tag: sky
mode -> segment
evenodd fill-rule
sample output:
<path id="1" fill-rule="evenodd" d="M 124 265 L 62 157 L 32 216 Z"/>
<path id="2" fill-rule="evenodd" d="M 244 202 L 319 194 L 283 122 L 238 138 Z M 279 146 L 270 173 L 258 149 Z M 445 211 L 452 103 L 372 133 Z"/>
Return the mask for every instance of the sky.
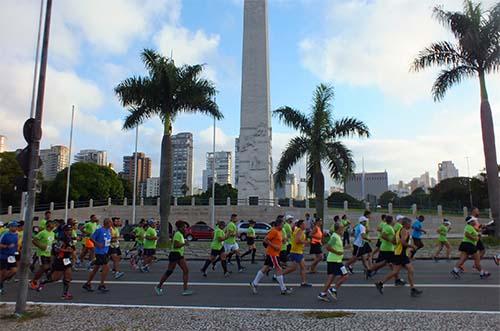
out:
<path id="1" fill-rule="evenodd" d="M 449 10 L 460 10 L 462 0 L 269 0 L 269 50 L 271 109 L 287 105 L 309 113 L 313 90 L 320 83 L 330 84 L 335 88 L 334 117 L 352 116 L 364 121 L 370 129 L 371 139 L 352 138 L 344 141 L 352 149 L 359 172 L 363 158 L 365 171 L 388 171 L 389 183 L 407 182 L 427 171 L 435 178 L 438 162 L 452 159 L 462 175 L 467 175 L 466 155 L 470 157 L 470 172 L 473 176 L 484 168 L 479 109 L 479 85 L 476 79 L 467 80 L 449 91 L 443 101 L 434 103 L 430 91 L 438 69 L 415 73 L 409 71 L 412 60 L 422 48 L 434 41 L 453 39 L 447 30 L 432 18 L 432 7 L 442 5 Z M 234 151 L 234 139 L 239 133 L 243 12 L 243 0 L 66 0 L 53 2 L 51 33 L 43 125 L 42 149 L 59 144 L 68 145 L 72 104 L 76 106 L 73 153 L 90 148 L 106 150 L 117 171 L 122 170 L 122 155 L 131 155 L 134 149 L 134 132 L 121 130 L 126 111 L 119 103 L 112 90 L 124 78 L 146 73 L 139 57 L 143 48 L 152 48 L 174 58 L 177 64 L 205 63 L 205 76 L 215 82 L 218 91 L 217 102 L 225 118 L 216 124 L 216 150 Z M 0 8 L 0 134 L 7 136 L 7 147 L 12 150 L 24 147 L 22 125 L 29 116 L 40 0 L 2 0 Z M 178 116 L 173 126 L 174 133 L 189 131 L 194 134 L 194 187 L 201 187 L 202 171 L 205 166 L 205 153 L 211 150 L 213 128 L 211 119 L 202 114 Z M 140 127 L 139 149 L 152 158 L 154 175 L 158 175 L 162 127 L 159 118 L 151 118 Z M 500 147 L 500 74 L 486 76 L 495 124 L 496 144 Z M 273 159 L 275 168 L 286 143 L 298 133 L 273 119 Z M 301 161 L 292 171 L 304 175 L 305 164 Z M 498 0 L 482 0 L 487 9 Z M 328 178 L 327 187 L 333 183 Z"/>

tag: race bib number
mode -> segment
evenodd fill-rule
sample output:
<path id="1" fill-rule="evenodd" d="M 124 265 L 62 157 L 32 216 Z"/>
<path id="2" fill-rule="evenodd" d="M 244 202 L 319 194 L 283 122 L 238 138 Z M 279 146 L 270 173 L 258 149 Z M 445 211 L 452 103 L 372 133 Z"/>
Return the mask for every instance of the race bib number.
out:
<path id="1" fill-rule="evenodd" d="M 16 263 L 16 261 L 15 256 L 8 256 L 7 261 L 9 263 Z"/>
<path id="2" fill-rule="evenodd" d="M 112 239 L 105 239 L 105 247 L 106 247 L 110 246 L 111 240 Z"/>
<path id="3" fill-rule="evenodd" d="M 348 272 L 346 267 L 344 266 L 343 265 L 340 269 L 342 273 L 342 275 L 346 275 Z"/>
<path id="4" fill-rule="evenodd" d="M 64 258 L 63 260 L 63 264 L 66 266 L 71 264 L 71 259 L 69 258 Z"/>

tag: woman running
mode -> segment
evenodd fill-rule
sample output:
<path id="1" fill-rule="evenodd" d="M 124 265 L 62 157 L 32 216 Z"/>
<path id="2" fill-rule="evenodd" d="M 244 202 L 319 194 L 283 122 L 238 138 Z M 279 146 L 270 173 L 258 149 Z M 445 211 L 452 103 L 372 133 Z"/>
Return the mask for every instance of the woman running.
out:
<path id="1" fill-rule="evenodd" d="M 450 259 L 451 251 L 451 247 L 448 241 L 447 236 L 450 229 L 451 222 L 446 219 L 444 219 L 442 224 L 438 227 L 437 231 L 438 235 L 438 246 L 437 250 L 434 255 L 433 258 L 435 262 L 438 262 L 438 257 L 443 248 L 446 248 L 446 256 L 448 260 Z"/>
<path id="2" fill-rule="evenodd" d="M 315 223 L 314 227 L 311 233 L 311 239 L 310 254 L 314 254 L 315 256 L 313 261 L 309 268 L 309 273 L 312 274 L 317 273 L 317 267 L 319 263 L 323 260 L 322 243 L 323 235 L 321 228 L 322 224 L 322 219 L 317 219 Z"/>

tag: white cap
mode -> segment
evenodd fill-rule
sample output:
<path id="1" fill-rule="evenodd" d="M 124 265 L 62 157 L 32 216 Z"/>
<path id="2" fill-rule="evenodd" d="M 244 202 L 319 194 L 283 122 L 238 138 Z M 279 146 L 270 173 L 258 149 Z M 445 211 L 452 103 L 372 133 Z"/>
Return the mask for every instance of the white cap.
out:
<path id="1" fill-rule="evenodd" d="M 404 216 L 402 215 L 397 215 L 396 217 L 396 221 L 398 221 L 404 218 Z"/>
<path id="2" fill-rule="evenodd" d="M 0 227 L 5 225 L 4 224 L 4 223 L 0 221 Z"/>
<path id="3" fill-rule="evenodd" d="M 473 216 L 469 216 L 466 220 L 466 223 L 469 223 L 474 222 L 479 220 L 477 218 Z"/>
<path id="4" fill-rule="evenodd" d="M 362 216 L 359 218 L 359 222 L 361 222 L 359 223 L 366 222 L 370 219 L 366 218 L 368 217 Z"/>
<path id="5" fill-rule="evenodd" d="M 451 222 L 448 220 L 447 220 L 443 222 L 445 223 L 443 224 L 450 225 L 451 225 Z"/>
<path id="6" fill-rule="evenodd" d="M 286 222 L 287 221 L 291 219 L 293 220 L 294 218 L 294 216 L 293 216 L 289 214 L 290 215 L 286 215 L 285 218 Z"/>

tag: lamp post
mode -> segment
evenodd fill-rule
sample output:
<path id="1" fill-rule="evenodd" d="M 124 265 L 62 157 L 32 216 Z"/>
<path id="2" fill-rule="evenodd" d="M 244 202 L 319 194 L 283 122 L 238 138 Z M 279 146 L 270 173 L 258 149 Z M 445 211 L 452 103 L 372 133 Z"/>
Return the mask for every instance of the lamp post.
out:
<path id="1" fill-rule="evenodd" d="M 69 199 L 70 178 L 71 168 L 71 164 L 72 146 L 73 132 L 74 118 L 74 114 L 75 108 L 73 104 L 72 108 L 71 123 L 70 133 L 69 152 L 69 161 L 67 174 L 66 185 L 65 206 L 65 214 L 64 221 L 67 222 L 68 218 L 68 213 L 69 205 L 68 207 Z"/>

